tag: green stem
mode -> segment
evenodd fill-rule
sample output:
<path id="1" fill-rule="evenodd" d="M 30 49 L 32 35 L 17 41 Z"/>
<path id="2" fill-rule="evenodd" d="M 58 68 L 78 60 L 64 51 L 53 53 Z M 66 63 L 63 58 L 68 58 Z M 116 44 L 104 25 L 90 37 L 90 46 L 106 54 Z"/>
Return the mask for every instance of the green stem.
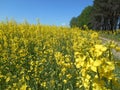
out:
<path id="1" fill-rule="evenodd" d="M 100 82 L 100 74 L 97 66 L 97 74 Z"/>

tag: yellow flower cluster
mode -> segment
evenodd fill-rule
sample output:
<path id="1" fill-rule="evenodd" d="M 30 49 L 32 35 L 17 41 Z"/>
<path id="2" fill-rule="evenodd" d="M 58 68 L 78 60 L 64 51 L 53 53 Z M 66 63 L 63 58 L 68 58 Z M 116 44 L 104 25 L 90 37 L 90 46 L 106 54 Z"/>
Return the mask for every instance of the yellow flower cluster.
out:
<path id="1" fill-rule="evenodd" d="M 83 31 L 78 29 L 79 28 L 72 28 L 52 26 L 44 26 L 39 24 L 35 25 L 24 23 L 19 24 L 13 21 L 12 21 L 5 22 L 1 22 L 0 25 L 0 89 L 3 90 L 110 90 L 116 88 L 120 89 L 116 75 L 114 74 L 115 68 L 115 64 L 113 60 L 113 57 L 110 51 L 110 47 L 103 45 L 102 44 L 100 40 L 98 39 L 99 35 L 95 31 L 87 30 Z"/>

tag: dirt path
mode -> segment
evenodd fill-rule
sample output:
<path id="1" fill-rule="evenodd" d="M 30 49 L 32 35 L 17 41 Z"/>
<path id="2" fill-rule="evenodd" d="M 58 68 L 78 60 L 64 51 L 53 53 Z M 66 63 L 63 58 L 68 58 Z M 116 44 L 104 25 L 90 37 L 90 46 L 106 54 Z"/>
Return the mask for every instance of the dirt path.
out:
<path id="1" fill-rule="evenodd" d="M 107 39 L 109 38 L 100 37 L 98 38 L 104 41 L 102 42 L 106 42 L 107 41 L 108 42 L 113 40 Z M 120 46 L 120 42 L 119 42 L 113 41 L 118 44 L 118 46 Z"/>
<path id="2" fill-rule="evenodd" d="M 120 52 L 116 52 L 116 50 L 114 48 L 112 51 L 114 56 L 115 56 L 116 59 L 120 60 Z M 102 43 L 106 43 L 111 41 L 113 40 L 107 39 L 109 38 L 99 37 L 99 39 L 100 39 L 104 42 Z M 120 46 L 120 42 L 118 42 L 114 41 L 118 46 Z"/>

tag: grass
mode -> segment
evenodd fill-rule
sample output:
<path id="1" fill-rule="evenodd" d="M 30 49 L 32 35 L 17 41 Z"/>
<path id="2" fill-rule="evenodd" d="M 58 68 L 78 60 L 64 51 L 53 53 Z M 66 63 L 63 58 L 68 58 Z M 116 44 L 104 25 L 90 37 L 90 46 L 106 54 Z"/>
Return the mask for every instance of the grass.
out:
<path id="1" fill-rule="evenodd" d="M 120 30 L 118 30 L 114 32 L 113 33 L 109 31 L 103 31 L 101 32 L 102 31 L 99 32 L 101 37 L 107 38 L 115 41 L 118 42 L 120 41 Z"/>

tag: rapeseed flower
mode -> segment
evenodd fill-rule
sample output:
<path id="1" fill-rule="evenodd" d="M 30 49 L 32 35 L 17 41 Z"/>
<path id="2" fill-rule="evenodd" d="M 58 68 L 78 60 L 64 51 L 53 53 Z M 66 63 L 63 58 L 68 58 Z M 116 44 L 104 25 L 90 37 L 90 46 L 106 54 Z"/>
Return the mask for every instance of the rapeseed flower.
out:
<path id="1" fill-rule="evenodd" d="M 101 56 L 107 49 L 106 47 L 102 45 L 97 44 L 93 47 L 95 48 L 91 48 L 92 53 L 97 57 Z"/>
<path id="2" fill-rule="evenodd" d="M 99 39 L 99 35 L 97 32 L 90 30 L 89 31 L 83 30 L 85 31 L 78 29 L 80 28 L 72 28 L 52 26 L 46 26 L 38 24 L 37 25 L 33 25 L 26 23 L 24 23 L 18 24 L 12 21 L 6 23 L 0 23 L 0 66 L 1 64 L 0 71 L 0 87 L 2 90 L 13 89 L 18 90 L 18 89 L 22 90 L 39 89 L 45 89 L 45 90 L 50 88 L 51 90 L 58 89 L 60 90 L 67 89 L 71 90 L 76 89 L 80 90 L 84 88 L 84 89 L 89 90 L 89 88 L 93 89 L 94 90 L 99 90 L 105 87 L 105 90 L 106 90 L 107 84 L 104 83 L 108 82 L 109 84 L 109 81 L 114 79 L 115 75 L 113 71 L 116 69 L 111 57 L 110 58 L 111 53 L 109 50 L 114 47 L 117 51 L 120 48 L 115 46 L 113 42 L 105 46 L 101 43 Z M 115 86 L 114 82 L 112 85 Z M 88 29 L 86 26 L 84 28 Z M 106 78 L 105 80 L 102 78 Z"/>

